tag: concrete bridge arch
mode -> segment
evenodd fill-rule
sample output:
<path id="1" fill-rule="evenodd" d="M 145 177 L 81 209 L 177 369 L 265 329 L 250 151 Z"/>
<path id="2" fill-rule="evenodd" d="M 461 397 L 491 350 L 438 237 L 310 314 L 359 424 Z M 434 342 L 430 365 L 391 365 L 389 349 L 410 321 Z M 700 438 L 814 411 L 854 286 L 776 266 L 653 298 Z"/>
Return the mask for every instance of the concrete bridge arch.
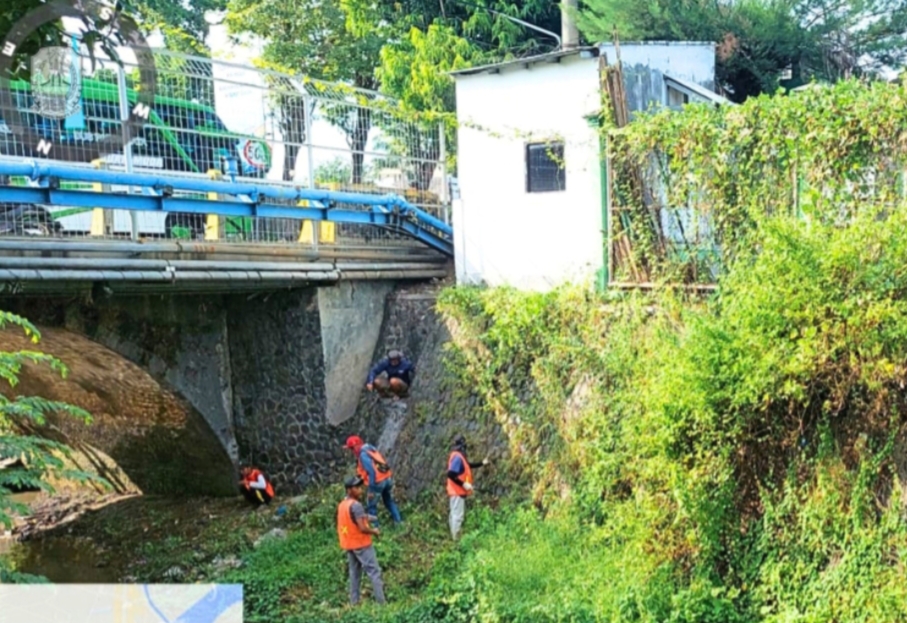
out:
<path id="1" fill-rule="evenodd" d="M 366 372 L 376 354 L 388 297 L 395 290 L 393 281 L 369 281 L 250 294 L 149 294 L 90 301 L 83 298 L 11 298 L 0 301 L 3 308 L 28 318 L 42 329 L 43 339 L 37 348 L 65 361 L 72 373 L 63 381 L 47 370 L 27 368 L 14 392 L 63 400 L 87 408 L 96 419 L 89 428 L 61 421 L 61 431 L 100 449 L 116 461 L 133 482 L 146 493 L 227 494 L 234 492 L 238 463 L 253 462 L 268 472 L 281 492 L 291 493 L 327 477 L 349 461 L 341 446 L 344 433 L 340 426 L 355 414 Z M 12 330 L 0 333 L 0 349 L 35 348 Z"/>

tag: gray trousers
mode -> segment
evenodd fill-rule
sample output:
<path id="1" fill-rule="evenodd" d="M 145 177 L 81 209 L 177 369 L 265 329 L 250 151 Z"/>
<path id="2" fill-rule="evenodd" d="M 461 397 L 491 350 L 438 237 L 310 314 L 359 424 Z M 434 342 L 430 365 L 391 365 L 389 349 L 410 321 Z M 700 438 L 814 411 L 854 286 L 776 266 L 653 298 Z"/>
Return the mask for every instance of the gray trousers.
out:
<path id="1" fill-rule="evenodd" d="M 371 582 L 377 603 L 384 604 L 385 598 L 381 573 L 374 546 L 347 551 L 350 581 L 350 601 L 352 605 L 357 605 L 360 598 L 360 586 L 363 569 Z"/>
<path id="2" fill-rule="evenodd" d="M 449 523 L 452 537 L 455 541 L 457 539 L 463 523 L 465 515 L 465 498 L 458 496 L 451 496 L 449 499 L 450 512 L 449 513 Z"/>

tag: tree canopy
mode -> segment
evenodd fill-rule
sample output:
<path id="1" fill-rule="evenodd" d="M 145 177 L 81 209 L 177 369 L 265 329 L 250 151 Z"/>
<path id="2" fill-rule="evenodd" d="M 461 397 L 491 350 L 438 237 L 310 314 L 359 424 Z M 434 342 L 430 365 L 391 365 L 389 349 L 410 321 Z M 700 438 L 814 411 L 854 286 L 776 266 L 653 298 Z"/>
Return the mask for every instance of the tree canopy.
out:
<path id="1" fill-rule="evenodd" d="M 641 4 L 612 0 L 586 0 L 578 20 L 580 29 L 591 40 L 610 40 L 616 28 L 622 39 L 711 41 L 718 44 L 717 80 L 730 98 L 737 101 L 765 92 L 774 92 L 779 86 L 794 87 L 814 79 L 833 81 L 847 76 L 871 73 L 885 66 L 901 66 L 907 53 L 907 1 L 903 0 L 734 0 L 649 0 Z"/>

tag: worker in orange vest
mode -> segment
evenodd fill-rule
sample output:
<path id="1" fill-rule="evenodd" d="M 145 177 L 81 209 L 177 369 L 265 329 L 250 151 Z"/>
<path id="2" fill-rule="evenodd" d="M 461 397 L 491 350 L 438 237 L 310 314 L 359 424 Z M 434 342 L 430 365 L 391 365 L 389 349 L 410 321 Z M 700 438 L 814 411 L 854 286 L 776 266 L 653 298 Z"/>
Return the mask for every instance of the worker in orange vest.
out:
<path id="1" fill-rule="evenodd" d="M 347 438 L 346 446 L 357 457 L 357 473 L 367 486 L 367 496 L 366 507 L 369 515 L 375 517 L 374 526 L 378 527 L 377 514 L 377 505 L 379 495 L 390 513 L 395 525 L 399 525 L 403 521 L 393 497 L 393 472 L 381 453 L 372 444 L 365 444 L 360 437 L 354 435 Z"/>
<path id="2" fill-rule="evenodd" d="M 371 581 L 376 601 L 381 604 L 385 603 L 381 571 L 378 563 L 375 549 L 372 543 L 372 535 L 380 536 L 380 529 L 369 526 L 369 519 L 360 501 L 364 484 L 360 477 L 352 477 L 345 480 L 346 497 L 337 507 L 337 528 L 340 546 L 347 554 L 350 583 L 350 601 L 353 606 L 358 604 L 360 597 L 360 582 L 363 569 Z"/>
<path id="3" fill-rule="evenodd" d="M 262 472 L 256 468 L 248 466 L 244 466 L 241 470 L 241 479 L 239 483 L 241 492 L 249 501 L 257 506 L 270 503 L 274 496 L 274 489 L 272 485 Z"/>
<path id="4" fill-rule="evenodd" d="M 453 539 L 457 540 L 465 515 L 465 499 L 473 493 L 473 481 L 472 470 L 487 465 L 489 461 L 488 457 L 478 463 L 469 463 L 466 457 L 467 444 L 463 435 L 457 435 L 454 440 L 448 460 L 447 475 L 447 492 L 450 504 L 449 521 L 450 528 Z"/>

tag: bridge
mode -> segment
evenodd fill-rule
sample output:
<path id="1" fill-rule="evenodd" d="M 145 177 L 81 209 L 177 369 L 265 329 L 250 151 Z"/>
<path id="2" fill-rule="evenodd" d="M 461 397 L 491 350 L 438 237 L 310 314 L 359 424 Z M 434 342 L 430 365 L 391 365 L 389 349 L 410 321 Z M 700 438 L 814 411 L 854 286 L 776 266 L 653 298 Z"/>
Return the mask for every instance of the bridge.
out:
<path id="1" fill-rule="evenodd" d="M 397 195 L 382 195 L 301 188 L 284 184 L 224 181 L 109 171 L 33 161 L 0 162 L 0 203 L 5 209 L 6 222 L 0 223 L 9 233 L 44 233 L 49 235 L 0 240 L 0 293 L 58 292 L 67 284 L 101 284 L 103 288 L 123 292 L 166 287 L 178 289 L 267 289 L 353 279 L 427 279 L 447 276 L 446 262 L 452 255 L 452 227 Z M 59 236 L 52 209 L 89 209 L 96 224 L 108 220 L 110 210 L 205 219 L 205 242 L 103 238 L 96 241 Z M 336 235 L 330 235 L 330 244 L 320 244 L 314 228 L 323 223 L 370 227 L 379 243 L 369 247 L 368 238 L 337 244 Z M 245 223 L 252 236 L 231 241 L 224 236 L 225 222 Z M 282 237 L 273 230 L 260 231 L 270 223 L 281 229 Z M 113 193 L 104 188 L 116 186 L 127 190 Z M 386 233 L 396 244 L 377 237 Z M 11 183 L 19 177 L 26 185 Z"/>
<path id="2" fill-rule="evenodd" d="M 339 440 L 358 413 L 365 376 L 371 364 L 389 348 L 402 348 L 416 364 L 433 331 L 442 331 L 434 313 L 433 280 L 449 275 L 452 246 L 444 128 L 399 114 L 399 107 L 379 94 L 219 61 L 155 52 L 158 81 L 154 102 L 138 136 L 126 130 L 129 110 L 138 100 L 134 66 L 83 62 L 81 111 L 63 120 L 36 114 L 26 81 L 11 84 L 17 109 L 0 107 L 0 308 L 29 318 L 44 335 L 36 347 L 12 330 L 0 331 L 0 352 L 36 348 L 59 357 L 73 372 L 66 378 L 26 365 L 19 386 L 0 388 L 6 394 L 42 395 L 82 406 L 95 416 L 90 429 L 58 419 L 53 423 L 78 447 L 87 445 L 111 458 L 146 492 L 235 493 L 235 464 L 252 461 L 268 472 L 283 492 L 292 492 L 328 476 L 345 457 Z M 25 141 L 22 124 L 42 141 Z M 117 135 L 120 148 L 104 148 Z"/>
<path id="3" fill-rule="evenodd" d="M 36 89 L 24 80 L 14 81 L 0 101 L 0 295 L 99 289 L 108 292 L 265 290 L 366 279 L 422 280 L 447 276 L 453 246 L 444 129 L 401 114 L 396 103 L 375 92 L 220 61 L 155 50 L 156 76 L 153 103 L 139 98 L 147 85 L 138 84 L 138 67 L 102 60 L 88 61 L 84 49 L 72 55 L 81 68 L 80 111 L 64 121 L 35 112 Z M 129 109 L 144 106 L 146 116 L 137 131 Z"/>

